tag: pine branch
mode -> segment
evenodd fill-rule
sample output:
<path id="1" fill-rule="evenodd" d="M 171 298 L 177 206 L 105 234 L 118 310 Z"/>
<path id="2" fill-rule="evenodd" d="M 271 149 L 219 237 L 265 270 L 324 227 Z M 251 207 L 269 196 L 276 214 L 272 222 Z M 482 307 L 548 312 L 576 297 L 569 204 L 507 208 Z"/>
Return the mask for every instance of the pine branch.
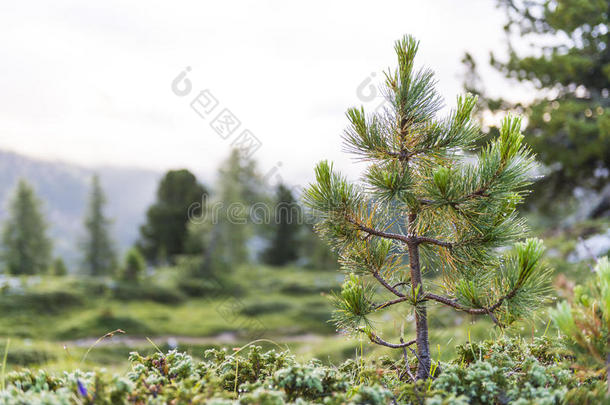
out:
<path id="1" fill-rule="evenodd" d="M 487 308 L 469 308 L 462 305 L 455 300 L 442 296 L 431 293 L 427 293 L 424 295 L 424 299 L 432 300 L 446 305 L 467 313 L 477 315 L 489 313 Z"/>
<path id="2" fill-rule="evenodd" d="M 355 225 L 358 229 L 371 235 L 378 236 L 383 238 L 397 240 L 408 244 L 416 241 L 412 238 L 404 235 L 387 232 L 378 230 L 367 226 L 352 218 L 347 215 L 347 221 Z"/>
<path id="3" fill-rule="evenodd" d="M 396 288 L 403 285 L 407 286 L 410 284 L 406 282 L 400 282 L 395 284 L 391 287 Z"/>
<path id="4" fill-rule="evenodd" d="M 452 248 L 454 244 L 453 243 L 444 241 L 429 237 L 421 236 L 417 236 L 415 239 L 416 243 L 427 243 L 432 244 L 451 249 Z"/>
<path id="5" fill-rule="evenodd" d="M 378 271 L 373 271 L 373 275 L 379 282 L 381 284 L 387 289 L 395 295 L 401 298 L 406 298 L 406 296 L 393 287 L 384 279 L 381 276 Z"/>
<path id="6" fill-rule="evenodd" d="M 463 306 L 455 300 L 445 297 L 430 293 L 425 294 L 424 298 L 432 300 L 454 308 L 460 311 L 475 315 L 489 315 L 493 322 L 500 327 L 504 326 L 497 318 L 494 313 L 502 304 L 504 300 L 509 299 L 516 294 L 518 289 L 516 288 L 501 298 L 500 297 L 495 304 L 489 307 L 477 308 L 471 308 Z"/>
<path id="7" fill-rule="evenodd" d="M 416 343 L 416 340 L 412 340 L 407 342 L 401 342 L 400 344 L 396 344 L 388 342 L 384 340 L 372 332 L 370 332 L 369 337 L 370 341 L 374 343 L 387 347 L 396 349 L 401 348 L 405 348 Z"/>
<path id="8" fill-rule="evenodd" d="M 408 297 L 404 296 L 396 299 L 384 302 L 385 303 L 378 304 L 375 306 L 375 310 L 377 310 L 385 308 L 408 300 Z"/>
<path id="9" fill-rule="evenodd" d="M 518 292 L 519 288 L 520 287 L 514 287 L 510 292 L 498 299 L 496 303 L 489 307 L 489 310 L 492 312 L 499 308 L 505 300 L 507 300 L 511 298 Z"/>

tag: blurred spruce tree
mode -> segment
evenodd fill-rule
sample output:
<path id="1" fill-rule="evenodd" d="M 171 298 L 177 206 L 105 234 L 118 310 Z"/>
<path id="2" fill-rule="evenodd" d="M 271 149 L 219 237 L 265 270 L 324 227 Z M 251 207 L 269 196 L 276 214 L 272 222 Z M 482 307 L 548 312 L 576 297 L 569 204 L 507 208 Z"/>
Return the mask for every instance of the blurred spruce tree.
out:
<path id="1" fill-rule="evenodd" d="M 147 221 L 140 229 L 140 237 L 137 243 L 137 247 L 147 260 L 152 263 L 174 262 L 175 256 L 186 253 L 187 226 L 189 222 L 189 215 L 196 217 L 201 216 L 202 206 L 208 194 L 207 189 L 197 181 L 196 176 L 186 169 L 168 171 L 161 181 L 157 191 L 157 200 L 146 212 Z"/>
<path id="2" fill-rule="evenodd" d="M 255 228 L 255 222 L 264 218 L 252 220 L 254 212 L 264 215 L 270 205 L 264 184 L 253 159 L 244 155 L 237 149 L 233 149 L 227 159 L 220 165 L 214 199 L 208 202 L 201 212 L 189 226 L 188 244 L 190 253 L 202 253 L 200 274 L 230 270 L 249 261 L 252 255 L 251 244 L 258 231 L 262 231 L 263 227 L 259 226 Z"/>
<path id="3" fill-rule="evenodd" d="M 527 233 L 525 222 L 517 214 L 516 207 L 522 200 L 529 182 L 535 158 L 524 144 L 519 118 L 505 118 L 499 135 L 473 156 L 466 155 L 483 135 L 471 116 L 477 99 L 470 95 L 458 98 L 457 107 L 445 118 L 436 118 L 441 105 L 432 71 L 426 69 L 416 70 L 413 64 L 419 43 L 409 36 L 395 43 L 399 68 L 385 73 L 386 106 L 367 116 L 362 108 L 350 108 L 347 113 L 350 124 L 344 135 L 346 149 L 369 164 L 361 185 L 350 182 L 335 171 L 329 162 L 321 162 L 315 170 L 316 180 L 305 192 L 304 201 L 318 221 L 316 230 L 337 250 L 343 268 L 350 273 L 340 293 L 335 296 L 334 320 L 339 328 L 355 334 L 365 334 L 373 343 L 406 351 L 411 344 L 416 344 L 418 363 L 416 379 L 430 376 L 431 360 L 429 347 L 427 306 L 431 301 L 472 315 L 488 315 L 498 326 L 503 327 L 532 314 L 543 302 L 549 290 L 550 271 L 539 263 L 544 249 L 540 240 L 530 239 L 517 243 Z M 408 305 L 414 310 L 415 340 L 391 344 L 380 336 L 369 316 L 398 304 Z M 437 271 L 440 278 L 425 284 L 421 274 L 426 271 Z M 497 249 L 511 244 L 515 247 L 502 253 Z M 382 286 L 384 294 L 378 294 L 375 284 Z"/>
<path id="4" fill-rule="evenodd" d="M 273 210 L 273 215 L 271 219 L 272 230 L 272 234 L 269 247 L 263 252 L 263 259 L 265 263 L 276 266 L 281 266 L 296 261 L 298 257 L 298 252 L 299 234 L 301 229 L 302 217 L 301 208 L 296 202 L 290 190 L 282 184 L 277 185 L 275 204 L 272 206 Z"/>
<path id="5" fill-rule="evenodd" d="M 146 267 L 145 259 L 137 247 L 133 247 L 129 249 L 125 256 L 125 260 L 122 271 L 121 276 L 123 280 L 134 282 L 140 279 Z"/>
<path id="6" fill-rule="evenodd" d="M 85 215 L 84 224 L 86 232 L 82 242 L 83 258 L 83 265 L 87 274 L 95 276 L 112 275 L 116 270 L 117 263 L 116 254 L 113 242 L 110 235 L 110 230 L 112 221 L 106 217 L 103 211 L 106 203 L 106 199 L 99 180 L 99 176 L 93 175 L 91 183 L 91 189 L 88 208 Z"/>
<path id="7" fill-rule="evenodd" d="M 249 260 L 248 242 L 254 234 L 251 215 L 252 206 L 263 201 L 263 185 L 254 160 L 245 156 L 238 149 L 233 149 L 227 159 L 221 164 L 218 175 L 218 196 L 219 210 L 217 210 L 217 234 L 218 240 L 215 244 L 216 249 L 222 250 L 222 256 L 226 262 L 233 266 L 245 263 Z"/>
<path id="8" fill-rule="evenodd" d="M 53 262 L 52 269 L 52 275 L 59 276 L 63 276 L 67 275 L 68 272 L 67 267 L 61 257 L 57 257 Z"/>
<path id="9" fill-rule="evenodd" d="M 2 260 L 8 273 L 14 275 L 23 275 L 42 274 L 47 272 L 51 263 L 52 242 L 47 235 L 48 226 L 42 212 L 41 202 L 37 197 L 33 189 L 25 180 L 20 179 L 8 207 L 8 217 L 4 225 L 2 233 Z"/>
<path id="10" fill-rule="evenodd" d="M 490 64 L 507 77 L 530 84 L 539 91 L 538 98 L 529 104 L 514 104 L 502 99 L 494 99 L 485 95 L 485 90 L 476 70 L 476 63 L 472 56 L 467 54 L 463 60 L 468 70 L 465 82 L 466 90 L 480 95 L 480 106 L 492 112 L 512 110 L 525 113 L 527 117 L 527 126 L 524 132 L 527 141 L 543 163 L 550 169 L 550 173 L 542 179 L 534 197 L 544 203 L 557 196 L 568 194 L 577 186 L 598 190 L 608 183 L 610 164 L 610 2 L 606 0 L 498 0 L 499 5 L 506 11 L 508 22 L 505 28 L 507 32 L 508 60 L 502 61 L 492 53 Z M 531 44 L 530 51 L 526 56 L 514 48 L 511 41 L 514 36 Z M 500 129 L 492 126 L 489 132 L 495 136 Z"/>

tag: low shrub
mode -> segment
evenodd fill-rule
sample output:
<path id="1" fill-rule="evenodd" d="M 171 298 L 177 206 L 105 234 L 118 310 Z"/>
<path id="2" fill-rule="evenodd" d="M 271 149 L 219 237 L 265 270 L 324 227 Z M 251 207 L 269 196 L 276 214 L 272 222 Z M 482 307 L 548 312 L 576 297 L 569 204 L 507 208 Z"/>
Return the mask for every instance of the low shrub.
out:
<path id="1" fill-rule="evenodd" d="M 5 377 L 6 389 L 0 393 L 0 403 L 9 405 L 34 403 L 57 404 L 192 404 L 241 405 L 324 404 L 328 405 L 451 404 L 596 404 L 606 402 L 603 380 L 579 381 L 565 363 L 566 359 L 548 339 L 538 339 L 530 343 L 517 339 L 501 339 L 495 342 L 471 343 L 459 346 L 457 359 L 437 368 L 434 378 L 413 383 L 408 381 L 402 360 L 383 357 L 372 363 L 350 360 L 337 367 L 325 365 L 318 361 L 299 362 L 288 352 L 267 351 L 255 346 L 234 352 L 214 349 L 206 350 L 203 361 L 196 361 L 188 355 L 175 351 L 144 356 L 137 353 L 130 353 L 131 371 L 124 376 L 111 377 L 101 372 L 84 373 L 79 371 L 53 376 L 43 371 L 35 373 L 27 370 L 10 373 Z M 412 367 L 416 365 L 416 358 L 408 358 Z"/>
<path id="2" fill-rule="evenodd" d="M 577 383 L 569 369 L 560 363 L 564 358 L 549 338 L 537 338 L 530 344 L 519 339 L 501 339 L 497 341 L 488 341 L 481 343 L 469 343 L 457 347 L 458 358 L 450 364 L 444 366 L 441 374 L 431 384 L 433 395 L 428 399 L 427 404 L 505 404 L 509 403 L 530 404 L 562 404 L 566 394 L 570 388 L 576 387 Z"/>

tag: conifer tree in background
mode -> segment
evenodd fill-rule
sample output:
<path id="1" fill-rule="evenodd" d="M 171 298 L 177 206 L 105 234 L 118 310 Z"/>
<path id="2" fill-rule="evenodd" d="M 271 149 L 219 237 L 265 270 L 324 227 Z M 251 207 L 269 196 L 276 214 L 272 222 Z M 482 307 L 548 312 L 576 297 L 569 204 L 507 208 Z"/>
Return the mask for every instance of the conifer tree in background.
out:
<path id="1" fill-rule="evenodd" d="M 252 225 L 249 216 L 249 208 L 255 203 L 259 201 L 258 197 L 260 190 L 254 161 L 243 156 L 237 149 L 233 149 L 227 159 L 220 165 L 218 177 L 218 192 L 219 202 L 222 206 L 217 219 L 216 229 L 218 241 L 215 245 L 222 255 L 226 262 L 236 265 L 242 264 L 248 261 L 249 253 L 247 243 L 253 234 Z"/>
<path id="2" fill-rule="evenodd" d="M 66 266 L 62 258 L 61 257 L 57 257 L 53 262 L 52 269 L 52 275 L 59 276 L 63 276 L 67 275 L 68 271 Z"/>
<path id="3" fill-rule="evenodd" d="M 51 262 L 52 243 L 47 234 L 48 226 L 43 216 L 41 207 L 42 203 L 37 197 L 33 189 L 25 180 L 21 179 L 18 184 L 8 207 L 8 218 L 4 225 L 2 233 L 2 260 L 7 273 L 15 275 L 26 275 L 47 273 Z"/>
<path id="4" fill-rule="evenodd" d="M 194 216 L 188 227 L 187 249 L 189 253 L 195 253 L 200 254 L 199 264 L 192 263 L 188 266 L 199 276 L 228 271 L 249 261 L 251 254 L 250 243 L 261 229 L 257 229 L 250 215 L 254 206 L 258 206 L 263 209 L 269 207 L 262 179 L 258 172 L 255 160 L 245 156 L 238 149 L 233 149 L 227 158 L 219 167 L 214 199 L 206 203 L 201 209 L 201 214 Z"/>
<path id="5" fill-rule="evenodd" d="M 189 221 L 189 208 L 196 207 L 190 214 L 197 216 L 201 215 L 201 203 L 206 197 L 208 193 L 205 187 L 197 181 L 196 176 L 186 169 L 168 171 L 160 183 L 157 192 L 157 201 L 146 211 L 147 221 L 140 229 L 140 238 L 137 244 L 138 248 L 149 262 L 158 263 L 167 260 L 173 263 L 175 256 L 186 253 L 187 226 Z"/>
<path id="6" fill-rule="evenodd" d="M 399 68 L 387 72 L 384 91 L 387 101 L 383 109 L 368 115 L 361 109 L 350 109 L 347 113 L 350 124 L 344 135 L 346 149 L 368 163 L 363 185 L 352 183 L 333 170 L 332 164 L 322 161 L 315 170 L 316 180 L 305 192 L 305 202 L 317 220 L 317 231 L 336 248 L 343 266 L 350 274 L 336 298 L 334 319 L 339 328 L 355 333 L 364 333 L 373 343 L 402 350 L 416 343 L 418 364 L 416 378 L 423 379 L 430 375 L 431 360 L 429 347 L 427 305 L 437 303 L 468 314 L 489 316 L 498 326 L 503 327 L 533 313 L 548 293 L 549 270 L 539 262 L 544 249 L 540 240 L 530 239 L 517 243 L 526 233 L 526 227 L 516 210 L 529 184 L 534 158 L 523 142 L 519 118 L 505 118 L 498 139 L 492 140 L 473 157 L 465 156 L 482 134 L 471 117 L 477 99 L 469 95 L 458 98 L 456 108 L 445 118 L 437 118 L 441 103 L 431 70 L 414 70 L 414 60 L 419 44 L 411 37 L 406 37 L 395 44 Z M 414 310 L 415 340 L 391 343 L 380 336 L 369 316 L 396 305 L 410 305 Z M 424 271 L 439 271 L 439 280 L 424 284 Z M 498 248 L 514 243 L 514 248 L 500 256 Z M 378 294 L 371 282 L 377 283 L 386 294 Z"/>
<path id="7" fill-rule="evenodd" d="M 133 282 L 138 281 L 141 277 L 146 267 L 146 263 L 144 258 L 137 247 L 132 247 L 126 254 L 125 258 L 125 262 L 121 274 L 121 278 L 124 280 Z"/>
<path id="8" fill-rule="evenodd" d="M 298 258 L 298 239 L 301 226 L 301 211 L 290 190 L 282 184 L 278 184 L 276 194 L 276 201 L 273 207 L 272 229 L 273 233 L 271 237 L 270 245 L 265 251 L 263 255 L 264 261 L 268 264 L 276 266 L 282 266 L 294 261 Z"/>
<path id="9" fill-rule="evenodd" d="M 89 275 L 97 276 L 110 275 L 115 272 L 117 263 L 115 250 L 110 235 L 111 220 L 106 217 L 103 210 L 106 203 L 106 199 L 100 184 L 99 177 L 94 175 L 91 182 L 91 190 L 89 198 L 89 203 L 84 222 L 86 233 L 82 244 L 83 252 L 83 264 L 84 268 Z"/>
<path id="10" fill-rule="evenodd" d="M 504 61 L 492 54 L 490 65 L 507 77 L 528 84 L 538 90 L 537 98 L 532 103 L 514 104 L 501 98 L 481 97 L 482 107 L 493 112 L 504 111 L 511 109 L 524 112 L 529 120 L 524 133 L 533 150 L 550 170 L 536 190 L 542 203 L 559 196 L 570 195 L 575 186 L 601 190 L 607 183 L 610 167 L 610 29 L 610 3 L 606 0 L 531 0 L 527 1 L 497 0 L 508 18 L 507 31 L 508 58 Z M 484 95 L 485 89 L 477 73 L 475 59 L 468 53 L 463 60 L 469 70 L 465 84 L 466 90 Z M 531 44 L 527 52 L 513 47 L 511 39 Z M 610 193 L 605 201 L 606 209 L 610 206 Z M 497 133 L 498 128 L 490 127 L 490 133 Z"/>

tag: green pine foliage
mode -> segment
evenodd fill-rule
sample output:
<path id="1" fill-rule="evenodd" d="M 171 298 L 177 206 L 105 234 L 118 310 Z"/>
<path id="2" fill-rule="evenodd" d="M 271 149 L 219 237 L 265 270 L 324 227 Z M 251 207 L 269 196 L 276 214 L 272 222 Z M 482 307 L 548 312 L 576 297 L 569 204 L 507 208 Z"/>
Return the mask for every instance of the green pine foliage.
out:
<path id="1" fill-rule="evenodd" d="M 445 119 L 437 116 L 443 102 L 436 91 L 433 73 L 426 69 L 418 70 L 413 66 L 419 43 L 408 35 L 395 44 L 399 68 L 385 73 L 385 92 L 387 103 L 381 111 L 366 115 L 364 108 L 352 108 L 346 113 L 350 124 L 344 136 L 346 150 L 369 164 L 361 183 L 350 182 L 327 162 L 321 162 L 315 169 L 316 181 L 304 192 L 304 201 L 317 221 L 317 232 L 336 249 L 344 269 L 350 274 L 341 293 L 334 298 L 338 308 L 335 314 L 336 325 L 351 332 L 365 334 L 374 343 L 402 349 L 416 343 L 419 363 L 417 378 L 426 378 L 430 371 L 430 360 L 426 306 L 433 302 L 475 315 L 487 315 L 501 328 L 529 315 L 544 302 L 548 292 L 549 270 L 541 264 L 542 242 L 534 238 L 515 243 L 527 234 L 527 228 L 516 209 L 527 193 L 535 163 L 533 155 L 523 141 L 520 118 L 509 117 L 504 120 L 499 136 L 473 155 L 472 150 L 483 135 L 472 116 L 477 99 L 470 95 L 458 97 L 456 107 Z M 374 313 L 384 311 L 397 304 L 408 305 L 415 311 L 416 340 L 405 343 L 390 343 L 381 338 L 368 317 Z M 426 271 L 440 274 L 438 282 L 425 285 L 422 276 Z M 381 295 L 370 283 L 384 287 Z M 497 250 L 512 245 L 512 250 Z"/>
<path id="2" fill-rule="evenodd" d="M 2 259 L 6 272 L 15 275 L 30 275 L 47 273 L 51 263 L 52 242 L 47 235 L 48 226 L 42 212 L 42 203 L 37 197 L 32 187 L 24 180 L 20 180 L 8 207 L 8 217 L 3 227 L 2 234 Z"/>
<path id="3" fill-rule="evenodd" d="M 83 265 L 87 274 L 95 276 L 112 275 L 116 270 L 117 259 L 114 244 L 111 237 L 111 227 L 112 221 L 105 216 L 104 207 L 106 203 L 106 198 L 102 189 L 98 176 L 94 175 L 92 179 L 92 183 L 88 209 L 84 221 L 86 233 L 85 238 L 82 243 L 83 255 Z"/>

